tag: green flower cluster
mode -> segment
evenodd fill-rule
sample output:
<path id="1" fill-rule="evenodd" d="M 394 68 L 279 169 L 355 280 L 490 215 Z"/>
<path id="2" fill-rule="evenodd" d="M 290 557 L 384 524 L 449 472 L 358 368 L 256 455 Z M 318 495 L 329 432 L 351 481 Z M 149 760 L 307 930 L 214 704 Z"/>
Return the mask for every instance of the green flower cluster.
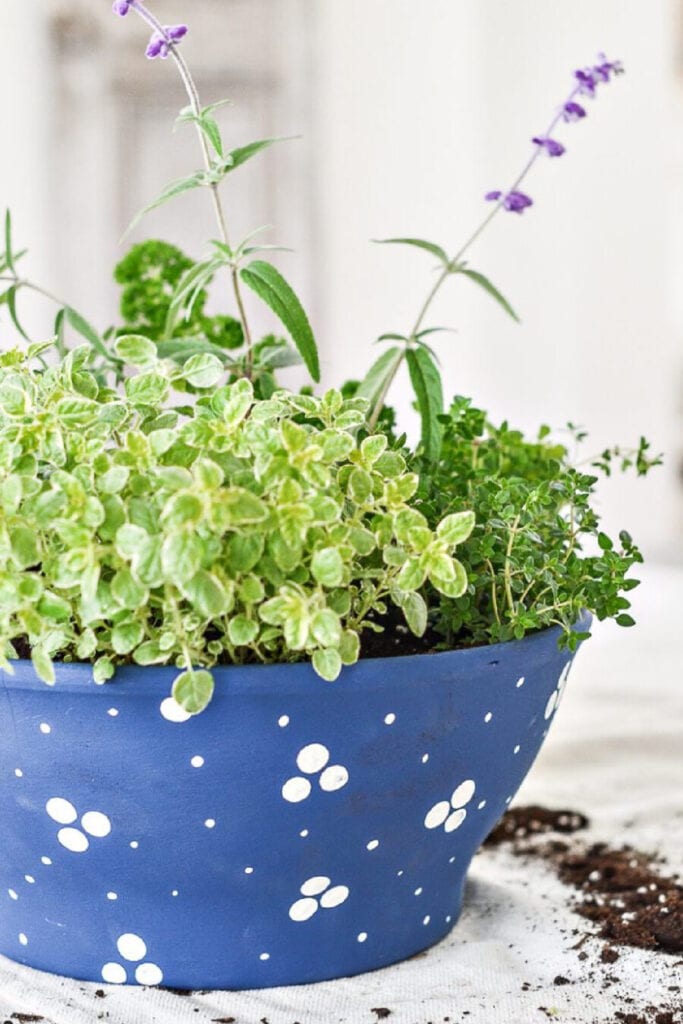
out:
<path id="1" fill-rule="evenodd" d="M 53 659 L 93 662 L 95 681 L 106 682 L 120 663 L 175 664 L 181 671 L 173 689 L 176 698 L 191 714 L 203 710 L 213 694 L 211 667 L 221 663 L 276 662 L 310 658 L 317 673 L 329 681 L 358 659 L 361 633 L 393 603 L 402 609 L 410 629 L 419 636 L 427 627 L 427 608 L 420 591 L 426 583 L 453 600 L 466 591 L 467 575 L 452 553 L 472 532 L 475 516 L 458 508 L 432 527 L 414 505 L 419 480 L 383 434 L 365 436 L 366 402 L 330 391 L 321 398 L 278 391 L 269 400 L 257 400 L 247 378 L 225 385 L 225 368 L 212 354 L 196 354 L 182 364 L 159 359 L 154 343 L 138 335 L 118 339 L 116 357 L 138 370 L 114 389 L 91 371 L 89 347 L 75 348 L 54 366 L 46 365 L 44 344 L 0 354 L 0 664 L 11 672 L 11 659 L 29 648 L 37 673 L 49 684 L 54 678 Z M 178 405 L 188 388 L 196 393 L 193 405 Z"/>

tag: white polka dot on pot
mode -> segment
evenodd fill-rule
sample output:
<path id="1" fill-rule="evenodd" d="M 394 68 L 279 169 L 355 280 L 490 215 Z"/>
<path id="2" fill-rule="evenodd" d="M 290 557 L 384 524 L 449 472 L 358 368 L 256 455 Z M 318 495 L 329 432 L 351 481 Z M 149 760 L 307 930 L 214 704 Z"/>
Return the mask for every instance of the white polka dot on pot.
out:
<path id="1" fill-rule="evenodd" d="M 368 938 L 368 934 L 365 932 L 361 932 L 357 937 L 357 942 L 362 943 L 366 942 Z"/>
<path id="2" fill-rule="evenodd" d="M 392 726 L 396 721 L 396 717 L 397 717 L 395 713 L 388 713 L 384 719 L 384 723 L 388 726 Z"/>
<path id="3" fill-rule="evenodd" d="M 52 727 L 47 723 L 42 722 L 39 727 L 40 732 L 45 735 L 49 735 L 52 731 Z"/>
<path id="4" fill-rule="evenodd" d="M 201 755 L 196 755 L 191 758 L 190 763 L 193 768 L 198 769 L 205 765 L 205 760 Z"/>
<path id="5" fill-rule="evenodd" d="M 107 714 L 111 717 L 114 718 L 118 717 L 120 712 L 117 708 L 108 708 Z"/>
<path id="6" fill-rule="evenodd" d="M 19 943 L 23 946 L 29 945 L 28 944 L 28 939 L 25 933 L 19 933 L 18 937 Z"/>
<path id="7" fill-rule="evenodd" d="M 133 933 L 125 933 L 119 937 L 116 944 L 118 951 L 122 958 L 131 962 L 138 962 L 143 960 L 147 952 L 147 946 L 143 939 L 139 936 Z"/>
<path id="8" fill-rule="evenodd" d="M 163 980 L 163 973 L 157 964 L 150 963 L 144 963 L 137 967 L 135 973 L 136 982 L 141 985 L 152 987 L 160 985 Z"/>
<path id="9" fill-rule="evenodd" d="M 18 778 L 23 778 L 24 773 L 23 772 L 20 768 L 16 768 L 14 771 L 15 776 Z"/>
<path id="10" fill-rule="evenodd" d="M 488 712 L 484 717 L 484 721 L 487 725 L 488 724 L 492 721 L 493 717 L 493 716 L 492 712 Z"/>
<path id="11" fill-rule="evenodd" d="M 160 705 L 160 712 L 162 717 L 169 722 L 177 724 L 181 724 L 188 721 L 193 717 L 178 704 L 172 696 L 163 700 Z"/>
<path id="12" fill-rule="evenodd" d="M 285 729 L 290 723 L 290 719 L 288 715 L 283 715 L 279 718 L 278 723 L 279 727 Z"/>
<path id="13" fill-rule="evenodd" d="M 267 962 L 270 958 L 270 954 L 265 952 L 260 954 L 259 959 L 263 962 Z"/>
<path id="14" fill-rule="evenodd" d="M 104 965 L 101 972 L 102 979 L 109 984 L 124 985 L 127 980 L 127 973 L 124 967 L 120 964 L 111 962 Z"/>
<path id="15" fill-rule="evenodd" d="M 366 849 L 371 852 L 377 849 L 380 845 L 379 840 L 373 839 L 366 844 Z"/>
<path id="16" fill-rule="evenodd" d="M 213 830 L 216 826 L 216 820 L 210 818 L 205 820 L 204 825 L 208 830 Z"/>
<path id="17" fill-rule="evenodd" d="M 79 829 L 67 827 L 59 830 L 57 837 L 60 844 L 66 849 L 74 853 L 85 853 L 89 848 L 89 842 L 87 838 Z"/>
<path id="18" fill-rule="evenodd" d="M 60 824 L 67 825 L 71 824 L 77 820 L 78 814 L 75 807 L 67 800 L 63 798 L 55 797 L 47 801 L 45 808 L 49 816 L 56 822 Z"/>

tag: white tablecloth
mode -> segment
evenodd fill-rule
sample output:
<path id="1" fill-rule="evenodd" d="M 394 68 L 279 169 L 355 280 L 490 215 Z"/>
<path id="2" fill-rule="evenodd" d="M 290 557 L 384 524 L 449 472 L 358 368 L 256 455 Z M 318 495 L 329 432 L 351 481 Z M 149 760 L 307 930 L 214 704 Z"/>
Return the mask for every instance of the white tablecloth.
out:
<path id="1" fill-rule="evenodd" d="M 590 926 L 568 908 L 568 891 L 542 863 L 522 861 L 501 849 L 482 852 L 473 865 L 463 917 L 449 938 L 430 952 L 401 965 L 358 978 L 307 987 L 262 991 L 181 996 L 169 992 L 84 984 L 33 972 L 0 958 L 0 1016 L 14 1024 L 29 1014 L 47 1024 L 201 1024 L 234 1018 L 235 1024 L 369 1024 L 385 1018 L 390 1024 L 522 1024 L 554 1018 L 566 1024 L 612 1024 L 615 1012 L 683 999 L 680 958 L 624 949 L 616 965 L 599 963 L 600 941 L 590 938 L 582 947 L 589 955 L 582 961 L 572 946 Z M 589 837 L 665 854 L 672 870 L 681 870 L 683 845 L 683 676 L 680 651 L 683 570 L 649 569 L 635 598 L 638 629 L 621 630 L 611 625 L 600 626 L 578 661 L 561 710 L 545 748 L 515 803 L 581 810 L 593 820 Z M 553 984 L 558 974 L 570 980 L 568 985 Z M 624 994 L 636 1000 L 631 1008 L 623 1005 Z"/>

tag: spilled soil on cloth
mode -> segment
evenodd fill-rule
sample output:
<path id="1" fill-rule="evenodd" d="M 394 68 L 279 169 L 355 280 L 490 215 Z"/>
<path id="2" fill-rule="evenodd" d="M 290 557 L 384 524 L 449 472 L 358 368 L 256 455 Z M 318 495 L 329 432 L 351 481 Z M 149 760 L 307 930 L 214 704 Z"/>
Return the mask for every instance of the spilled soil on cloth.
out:
<path id="1" fill-rule="evenodd" d="M 678 878 L 667 873 L 663 862 L 656 856 L 625 846 L 615 848 L 605 843 L 589 843 L 580 835 L 591 823 L 579 812 L 531 806 L 509 810 L 490 835 L 483 847 L 490 849 L 503 846 L 518 857 L 545 861 L 574 894 L 570 899 L 571 908 L 594 927 L 581 936 L 575 946 L 580 960 L 586 960 L 589 954 L 582 948 L 588 938 L 597 937 L 605 941 L 599 956 L 600 977 L 594 972 L 588 975 L 605 989 L 619 984 L 620 980 L 613 972 L 623 949 L 628 947 L 650 951 L 663 957 L 671 965 L 675 980 L 680 979 L 683 950 L 683 887 Z M 620 998 L 623 1007 L 608 1021 L 595 1021 L 594 1024 L 683 1024 L 683 997 L 680 984 L 671 984 L 662 995 L 665 1002 L 636 1011 L 631 1008 L 635 998 L 625 992 Z M 555 986 L 572 985 L 568 978 L 557 976 Z M 555 1016 L 554 1010 L 539 1006 L 540 1011 L 550 1018 Z"/>

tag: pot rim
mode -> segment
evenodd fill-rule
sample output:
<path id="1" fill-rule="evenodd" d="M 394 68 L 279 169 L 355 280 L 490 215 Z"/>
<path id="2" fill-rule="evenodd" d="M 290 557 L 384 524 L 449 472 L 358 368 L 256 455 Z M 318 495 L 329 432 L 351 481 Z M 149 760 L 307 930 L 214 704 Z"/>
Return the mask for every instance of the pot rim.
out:
<path id="1" fill-rule="evenodd" d="M 428 665 L 435 676 L 460 677 L 467 683 L 471 680 L 473 670 L 489 665 L 496 665 L 514 649 L 525 654 L 522 665 L 530 668 L 538 662 L 546 660 L 545 652 L 550 638 L 559 636 L 562 628 L 554 626 L 526 635 L 523 639 L 440 652 L 362 659 L 354 665 L 344 667 L 336 683 L 328 683 L 317 676 L 309 662 L 216 666 L 210 670 L 216 683 L 216 695 L 268 695 L 305 693 L 310 696 L 312 687 L 322 687 L 324 692 L 341 684 L 346 693 L 361 692 L 370 687 L 389 689 L 398 685 L 409 685 L 423 674 Z M 105 684 L 95 685 L 92 678 L 92 663 L 78 662 L 69 663 L 56 661 L 57 685 L 51 688 L 37 677 L 30 659 L 17 659 L 10 662 L 14 669 L 14 676 L 0 669 L 0 690 L 56 690 L 60 692 L 88 691 L 100 695 L 113 692 L 128 682 L 138 695 L 168 696 L 171 685 L 179 670 L 175 665 L 155 666 L 126 665 L 118 667 L 114 677 Z M 585 611 L 572 627 L 578 631 L 588 631 L 593 617 Z"/>

